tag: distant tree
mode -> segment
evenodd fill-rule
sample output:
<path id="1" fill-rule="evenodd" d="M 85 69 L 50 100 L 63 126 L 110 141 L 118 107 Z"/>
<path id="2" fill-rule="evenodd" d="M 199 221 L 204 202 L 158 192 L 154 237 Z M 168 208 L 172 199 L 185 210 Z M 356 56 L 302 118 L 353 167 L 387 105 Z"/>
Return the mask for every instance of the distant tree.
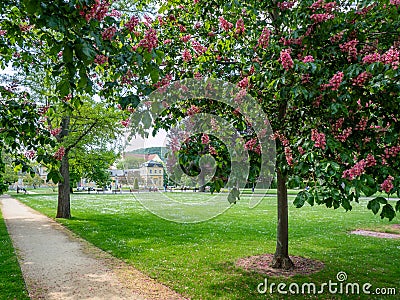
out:
<path id="1" fill-rule="evenodd" d="M 139 189 L 139 185 L 138 180 L 135 176 L 134 182 L 134 186 L 133 184 L 135 190 L 138 190 Z"/>

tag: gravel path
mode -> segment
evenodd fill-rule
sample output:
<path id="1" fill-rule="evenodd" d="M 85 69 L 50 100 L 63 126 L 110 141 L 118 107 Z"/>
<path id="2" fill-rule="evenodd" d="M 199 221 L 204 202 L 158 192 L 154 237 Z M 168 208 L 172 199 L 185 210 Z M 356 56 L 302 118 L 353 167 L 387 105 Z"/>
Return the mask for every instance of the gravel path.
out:
<path id="1" fill-rule="evenodd" d="M 15 248 L 16 248 L 20 265 L 31 299 L 164 299 L 183 299 L 180 295 L 136 270 L 130 266 L 100 250 L 87 242 L 79 238 L 58 223 L 26 206 L 13 198 L 2 195 L 0 199 L 0 206 Z"/>

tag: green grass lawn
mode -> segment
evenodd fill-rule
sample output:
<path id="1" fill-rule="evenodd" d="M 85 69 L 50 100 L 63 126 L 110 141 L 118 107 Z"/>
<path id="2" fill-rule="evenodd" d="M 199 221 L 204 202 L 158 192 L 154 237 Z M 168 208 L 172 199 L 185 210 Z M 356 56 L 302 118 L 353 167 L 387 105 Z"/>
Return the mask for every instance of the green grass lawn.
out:
<path id="1" fill-rule="evenodd" d="M 26 290 L 25 285 L 13 246 L 7 231 L 7 229 L 0 210 L 0 279 L 0 299 L 15 299 L 19 300 L 26 299 L 30 299 Z"/>
<path id="2" fill-rule="evenodd" d="M 276 199 L 267 196 L 255 209 L 249 209 L 245 198 L 222 215 L 205 222 L 194 224 L 179 224 L 163 220 L 149 212 L 131 195 L 124 194 L 110 195 L 94 195 L 81 194 L 72 196 L 72 220 L 57 220 L 100 248 L 125 261 L 154 278 L 193 299 L 282 299 L 281 294 L 258 294 L 257 285 L 264 280 L 265 276 L 253 273 L 249 273 L 235 267 L 235 261 L 242 257 L 274 252 L 276 232 Z M 336 275 L 339 271 L 346 272 L 350 283 L 372 283 L 371 291 L 377 288 L 396 288 L 397 295 L 384 298 L 370 295 L 357 295 L 349 296 L 329 294 L 325 288 L 325 294 L 314 296 L 289 296 L 295 299 L 313 298 L 322 299 L 400 299 L 400 240 L 381 239 L 348 234 L 350 230 L 361 228 L 383 228 L 388 226 L 389 222 L 373 215 L 366 207 L 366 200 L 355 204 L 351 212 L 346 212 L 342 209 L 334 210 L 319 206 L 306 206 L 298 210 L 290 204 L 290 254 L 324 261 L 325 267 L 321 272 L 308 276 L 297 276 L 290 278 L 268 278 L 269 283 L 307 283 L 312 282 L 318 285 L 330 281 L 337 282 Z M 56 210 L 56 195 L 18 195 L 18 199 L 53 218 Z M 170 193 L 178 201 L 204 200 L 209 195 L 188 193 Z M 158 193 L 151 193 L 155 201 L 163 201 Z M 400 223 L 400 218 L 396 217 L 391 223 Z"/>

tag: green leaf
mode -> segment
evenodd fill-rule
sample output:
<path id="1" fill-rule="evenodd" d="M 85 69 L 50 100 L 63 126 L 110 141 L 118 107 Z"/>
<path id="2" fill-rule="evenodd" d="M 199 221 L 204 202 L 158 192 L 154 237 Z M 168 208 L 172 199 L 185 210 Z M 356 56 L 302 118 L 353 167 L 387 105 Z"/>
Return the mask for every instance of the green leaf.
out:
<path id="1" fill-rule="evenodd" d="M 380 208 L 380 204 L 378 200 L 376 198 L 374 199 L 369 201 L 367 207 L 367 208 L 372 210 L 374 214 L 377 214 Z"/>
<path id="2" fill-rule="evenodd" d="M 302 191 L 298 193 L 293 203 L 296 207 L 297 208 L 302 208 L 300 207 L 304 206 L 305 202 L 306 202 L 307 198 L 304 191 Z"/>
<path id="3" fill-rule="evenodd" d="M 394 210 L 392 206 L 389 204 L 387 204 L 383 206 L 382 211 L 380 215 L 380 216 L 382 219 L 386 217 L 387 218 L 388 218 L 390 222 L 395 216 L 396 215 Z"/>
<path id="4" fill-rule="evenodd" d="M 68 44 L 64 46 L 63 53 L 63 59 L 64 63 L 72 63 L 73 61 L 73 52 L 72 47 Z"/>
<path id="5" fill-rule="evenodd" d="M 352 210 L 352 207 L 348 198 L 344 197 L 342 200 L 342 207 L 347 211 Z"/>
<path id="6" fill-rule="evenodd" d="M 400 212 L 400 201 L 399 199 L 396 203 L 395 210 L 396 208 L 396 211 Z"/>

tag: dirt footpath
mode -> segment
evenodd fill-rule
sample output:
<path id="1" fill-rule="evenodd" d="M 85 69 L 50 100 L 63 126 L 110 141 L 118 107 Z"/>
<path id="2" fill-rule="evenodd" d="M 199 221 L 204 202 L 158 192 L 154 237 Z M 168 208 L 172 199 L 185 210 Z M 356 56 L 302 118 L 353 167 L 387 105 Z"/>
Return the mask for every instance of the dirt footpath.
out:
<path id="1" fill-rule="evenodd" d="M 185 299 L 180 295 L 121 261 L 116 259 L 76 236 L 55 221 L 35 211 L 16 200 L 6 195 L 0 197 L 0 206 L 10 235 L 17 252 L 20 265 L 31 299 L 164 299 Z"/>

